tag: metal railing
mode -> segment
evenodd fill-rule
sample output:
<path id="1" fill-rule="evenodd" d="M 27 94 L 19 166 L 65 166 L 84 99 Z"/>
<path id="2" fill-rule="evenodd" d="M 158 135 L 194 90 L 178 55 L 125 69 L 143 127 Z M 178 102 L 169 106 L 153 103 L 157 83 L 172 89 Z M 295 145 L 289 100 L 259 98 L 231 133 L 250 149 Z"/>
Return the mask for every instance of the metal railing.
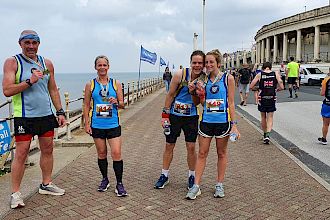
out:
<path id="1" fill-rule="evenodd" d="M 68 92 L 64 92 L 65 102 L 65 115 L 67 123 L 66 126 L 65 131 L 59 134 L 59 128 L 55 129 L 54 141 L 60 140 L 58 139 L 63 136 L 68 140 L 72 139 L 72 130 L 73 130 L 79 127 L 82 129 L 84 128 L 84 119 L 83 115 L 84 103 L 84 90 L 82 96 L 74 99 L 70 100 L 70 96 Z M 124 103 L 127 107 L 147 95 L 165 86 L 164 85 L 162 78 L 152 78 L 148 79 L 140 80 L 139 90 L 138 87 L 138 83 L 134 82 L 128 82 L 126 86 L 122 82 L 122 90 L 124 98 Z M 10 123 L 11 136 L 13 137 L 14 124 L 12 118 L 13 120 L 13 110 L 12 99 L 8 98 L 6 102 L 0 104 L 0 109 L 8 105 L 9 117 L 5 119 Z M 14 151 L 15 147 L 14 138 L 12 138 L 11 148 L 10 155 L 11 155 L 10 160 L 7 159 L 9 155 L 0 155 L 0 161 L 7 160 L 2 164 L 13 161 L 14 155 Z M 70 110 L 70 104 L 71 104 L 82 100 L 81 109 Z M 80 120 L 79 126 L 73 124 L 76 120 Z M 30 149 L 30 151 L 38 148 L 38 144 Z M 1 170 L 4 167 L 0 167 Z"/>

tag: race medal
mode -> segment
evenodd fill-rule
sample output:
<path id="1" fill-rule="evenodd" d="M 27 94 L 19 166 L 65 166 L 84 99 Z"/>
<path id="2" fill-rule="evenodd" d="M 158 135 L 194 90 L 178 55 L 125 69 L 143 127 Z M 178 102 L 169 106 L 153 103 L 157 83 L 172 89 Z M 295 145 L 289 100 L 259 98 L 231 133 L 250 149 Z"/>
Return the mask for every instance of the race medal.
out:
<path id="1" fill-rule="evenodd" d="M 102 101 L 104 102 L 108 102 L 108 98 L 106 97 L 102 97 Z"/>
<path id="2" fill-rule="evenodd" d="M 43 75 L 47 75 L 51 72 L 47 69 L 43 71 Z"/>
<path id="3" fill-rule="evenodd" d="M 210 89 L 210 91 L 212 94 L 216 94 L 219 90 L 219 85 L 213 84 Z"/>
<path id="4" fill-rule="evenodd" d="M 186 81 L 184 81 L 180 84 L 183 86 L 188 86 L 188 82 Z"/>

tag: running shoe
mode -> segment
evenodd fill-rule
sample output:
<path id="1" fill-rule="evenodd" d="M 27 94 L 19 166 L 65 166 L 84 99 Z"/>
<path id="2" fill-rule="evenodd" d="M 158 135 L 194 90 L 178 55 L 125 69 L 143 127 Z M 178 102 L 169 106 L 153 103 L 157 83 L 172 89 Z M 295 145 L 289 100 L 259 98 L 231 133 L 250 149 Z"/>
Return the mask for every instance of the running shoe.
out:
<path id="1" fill-rule="evenodd" d="M 244 102 L 245 101 L 241 101 L 240 105 L 243 106 Z"/>
<path id="2" fill-rule="evenodd" d="M 223 198 L 225 196 L 224 192 L 224 188 L 222 184 L 218 183 L 217 185 L 216 183 L 215 189 L 214 198 Z"/>
<path id="3" fill-rule="evenodd" d="M 19 192 L 20 191 L 16 192 L 12 194 L 11 193 L 10 206 L 12 209 L 24 207 L 25 205 L 23 201 L 21 193 Z"/>
<path id="4" fill-rule="evenodd" d="M 264 145 L 265 144 L 269 144 L 270 140 L 270 138 L 268 137 L 267 137 L 263 138 Z"/>
<path id="5" fill-rule="evenodd" d="M 327 145 L 327 141 L 326 138 L 320 137 L 322 138 L 318 138 L 319 143 L 325 145 Z"/>
<path id="6" fill-rule="evenodd" d="M 50 195 L 63 195 L 65 194 L 65 190 L 58 187 L 54 184 L 50 182 L 50 183 L 46 185 L 42 184 L 40 184 L 39 189 L 39 194 Z"/>
<path id="7" fill-rule="evenodd" d="M 189 175 L 188 182 L 188 190 L 193 187 L 195 180 L 195 178 L 192 174 L 190 177 Z"/>
<path id="8" fill-rule="evenodd" d="M 295 94 L 295 98 L 298 98 L 298 96 L 299 95 Z"/>
<path id="9" fill-rule="evenodd" d="M 155 189 L 163 189 L 169 182 L 168 176 L 167 178 L 164 174 L 161 174 L 160 178 L 158 180 L 154 186 Z"/>
<path id="10" fill-rule="evenodd" d="M 110 187 L 109 180 L 108 178 L 103 178 L 98 188 L 99 193 L 100 192 L 103 192 L 108 191 L 106 190 Z"/>
<path id="11" fill-rule="evenodd" d="M 123 184 L 121 183 L 117 183 L 116 187 L 115 192 L 116 193 L 118 197 L 124 197 L 128 195 L 125 189 Z"/>
<path id="12" fill-rule="evenodd" d="M 197 196 L 201 195 L 201 191 L 199 186 L 195 184 L 194 184 L 192 188 L 190 188 L 186 196 L 186 199 L 191 200 L 195 200 Z"/>

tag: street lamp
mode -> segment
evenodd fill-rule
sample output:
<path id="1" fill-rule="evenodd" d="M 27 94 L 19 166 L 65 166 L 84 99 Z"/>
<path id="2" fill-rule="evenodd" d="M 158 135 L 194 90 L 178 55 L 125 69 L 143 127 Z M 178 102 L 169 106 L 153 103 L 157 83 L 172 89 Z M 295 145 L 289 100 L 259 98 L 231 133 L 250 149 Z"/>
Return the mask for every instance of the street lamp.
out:
<path id="1" fill-rule="evenodd" d="M 194 33 L 193 44 L 193 49 L 194 51 L 198 49 L 197 43 L 197 39 L 198 35 L 197 33 Z"/>
<path id="2" fill-rule="evenodd" d="M 203 17 L 202 21 L 203 25 L 202 23 L 203 27 L 203 45 L 202 43 L 203 47 L 203 51 L 205 51 L 205 0 L 203 0 L 203 10 L 202 19 Z"/>

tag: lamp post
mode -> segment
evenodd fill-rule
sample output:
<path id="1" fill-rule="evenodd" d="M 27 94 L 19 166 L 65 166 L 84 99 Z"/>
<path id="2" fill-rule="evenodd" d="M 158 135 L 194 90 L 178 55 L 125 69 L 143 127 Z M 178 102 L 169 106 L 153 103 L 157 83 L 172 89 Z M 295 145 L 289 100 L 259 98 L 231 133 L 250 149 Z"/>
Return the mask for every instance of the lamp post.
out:
<path id="1" fill-rule="evenodd" d="M 203 17 L 202 21 L 203 25 L 202 23 L 203 27 L 203 51 L 205 51 L 205 0 L 203 0 L 203 8 L 202 19 Z"/>
<path id="2" fill-rule="evenodd" d="M 197 39 L 198 35 L 197 33 L 194 33 L 193 42 L 193 49 L 194 51 L 198 49 L 197 43 Z"/>

